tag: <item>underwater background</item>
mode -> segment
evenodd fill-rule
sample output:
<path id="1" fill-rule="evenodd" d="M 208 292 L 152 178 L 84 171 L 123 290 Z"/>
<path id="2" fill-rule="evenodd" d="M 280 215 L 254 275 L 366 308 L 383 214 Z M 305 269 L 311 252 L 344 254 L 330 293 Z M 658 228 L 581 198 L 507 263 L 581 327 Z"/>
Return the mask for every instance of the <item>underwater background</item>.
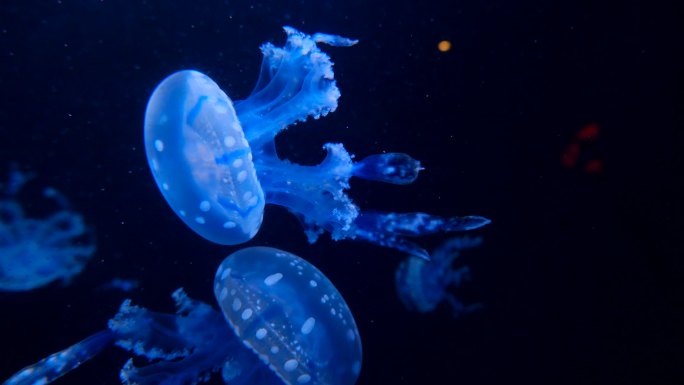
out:
<path id="1" fill-rule="evenodd" d="M 684 64 L 680 54 L 681 16 L 674 5 L 660 8 L 635 0 L 612 6 L 584 2 L 326 1 L 4 1 L 0 3 L 0 166 L 4 182 L 12 169 L 34 174 L 21 200 L 26 212 L 40 216 L 55 209 L 39 195 L 46 186 L 60 191 L 92 230 L 97 249 L 81 273 L 67 285 L 57 283 L 23 292 L 0 291 L 0 377 L 4 380 L 17 371 L 102 329 L 125 298 L 156 311 L 173 312 L 172 291 L 181 286 L 191 296 L 213 305 L 212 282 L 217 266 L 227 255 L 245 246 L 271 246 L 297 254 L 319 268 L 342 293 L 356 320 L 363 343 L 363 367 L 357 384 L 491 384 L 507 382 L 549 384 L 684 384 L 684 323 L 682 170 Z M 470 267 L 470 278 L 451 292 L 464 303 L 484 305 L 456 318 L 445 304 L 426 314 L 407 311 L 394 290 L 394 274 L 405 253 L 361 242 L 333 241 L 326 235 L 309 245 L 297 219 L 281 207 L 268 206 L 260 232 L 244 246 L 213 245 L 189 230 L 168 207 L 149 172 L 142 139 L 146 103 L 157 84 L 174 71 L 194 68 L 212 77 L 234 100 L 248 96 L 259 74 L 261 43 L 283 44 L 285 24 L 307 33 L 324 32 L 360 40 L 351 48 L 324 47 L 331 57 L 341 95 L 338 109 L 324 118 L 294 125 L 276 138 L 280 156 L 299 163 L 314 164 L 323 159 L 325 142 L 340 142 L 359 158 L 382 152 L 408 152 L 426 168 L 412 185 L 390 186 L 354 179 L 349 194 L 360 206 L 386 211 L 422 211 L 444 216 L 482 215 L 493 223 L 468 234 L 483 237 L 481 246 L 463 251 L 455 265 Z M 111 348 L 55 383 L 117 384 L 119 371 L 130 353 Z M 115 278 L 134 280 L 138 286 L 126 293 L 108 285 Z M 420 240 L 429 251 L 451 236 L 440 233 Z M 220 385 L 220 375 L 209 382 Z"/>

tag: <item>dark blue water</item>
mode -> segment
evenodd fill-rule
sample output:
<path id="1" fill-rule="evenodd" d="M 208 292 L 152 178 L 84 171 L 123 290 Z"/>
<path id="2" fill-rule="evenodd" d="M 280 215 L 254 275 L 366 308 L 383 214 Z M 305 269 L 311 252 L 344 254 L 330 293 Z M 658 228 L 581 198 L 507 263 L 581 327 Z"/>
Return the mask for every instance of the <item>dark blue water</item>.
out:
<path id="1" fill-rule="evenodd" d="M 478 214 L 494 221 L 476 234 L 484 236 L 483 246 L 464 253 L 463 261 L 471 267 L 472 280 L 456 293 L 463 301 L 485 303 L 483 309 L 454 320 L 446 306 L 426 315 L 405 311 L 393 290 L 394 269 L 404 256 L 393 250 L 348 241 L 335 243 L 326 237 L 309 246 L 295 218 L 280 208 L 268 207 L 262 231 L 248 244 L 283 248 L 311 261 L 335 283 L 354 313 L 363 340 L 364 360 L 359 384 L 607 384 L 682 383 L 684 300 L 682 249 L 683 92 L 680 18 L 675 11 L 634 0 L 611 7 L 584 2 L 434 1 L 421 5 L 416 1 L 201 1 L 5 1 L 0 3 L 0 167 L 7 171 L 13 162 L 38 174 L 37 182 L 60 189 L 97 233 L 98 251 L 86 270 L 68 286 L 53 285 L 25 293 L 0 293 L 0 379 L 101 329 L 126 297 L 153 310 L 172 311 L 171 291 L 181 286 L 192 296 L 213 304 L 211 283 L 218 263 L 236 248 L 213 245 L 195 235 L 168 209 L 149 172 L 142 142 L 145 105 L 155 85 L 171 72 L 191 67 L 208 74 L 236 99 L 246 97 L 257 77 L 262 42 L 284 43 L 283 24 L 309 33 L 328 32 L 361 40 L 353 48 L 328 48 L 342 95 L 337 111 L 323 119 L 294 126 L 277 139 L 282 155 L 309 165 L 321 160 L 324 142 L 344 142 L 348 150 L 360 157 L 383 151 L 408 152 L 427 168 L 415 184 L 399 188 L 354 180 L 351 195 L 360 206 L 384 210 L 424 211 L 446 216 Z M 114 348 L 56 383 L 116 384 L 126 353 Z M 141 287 L 130 294 L 97 289 L 115 277 L 138 279 Z M 591 140 L 578 139 L 577 132 L 592 122 L 601 129 Z M 442 40 L 452 41 L 451 51 L 441 53 L 436 46 Z M 567 156 L 578 145 L 579 157 L 568 163 Z M 432 247 L 445 237 L 434 236 L 424 243 Z"/>

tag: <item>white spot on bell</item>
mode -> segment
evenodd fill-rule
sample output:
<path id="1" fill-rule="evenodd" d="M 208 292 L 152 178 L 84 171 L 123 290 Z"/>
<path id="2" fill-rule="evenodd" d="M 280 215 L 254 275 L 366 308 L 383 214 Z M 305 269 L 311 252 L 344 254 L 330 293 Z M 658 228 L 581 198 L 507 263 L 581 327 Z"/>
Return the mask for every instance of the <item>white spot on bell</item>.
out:
<path id="1" fill-rule="evenodd" d="M 241 307 L 242 304 L 240 299 L 238 298 L 233 299 L 232 308 L 234 311 L 238 311 Z"/>
<path id="2" fill-rule="evenodd" d="M 259 328 L 256 332 L 256 338 L 259 340 L 263 339 L 267 334 L 267 330 L 263 328 Z"/>
<path id="3" fill-rule="evenodd" d="M 311 376 L 307 374 L 302 374 L 297 378 L 297 382 L 301 384 L 305 384 L 311 381 Z"/>
<path id="4" fill-rule="evenodd" d="M 204 212 L 208 212 L 210 210 L 211 206 L 209 202 L 205 200 L 201 202 L 199 206 L 200 210 Z"/>
<path id="5" fill-rule="evenodd" d="M 226 136 L 224 139 L 224 145 L 229 148 L 234 146 L 236 143 L 236 139 L 232 136 Z"/>
<path id="6" fill-rule="evenodd" d="M 305 335 L 308 335 L 313 330 L 316 321 L 314 317 L 309 317 L 304 323 L 301 328 L 301 333 Z"/>
<path id="7" fill-rule="evenodd" d="M 270 275 L 264 279 L 264 283 L 268 286 L 273 286 L 283 278 L 283 274 L 281 273 L 276 273 L 271 275 Z"/>
<path id="8" fill-rule="evenodd" d="M 246 180 L 247 176 L 247 171 L 243 170 L 242 170 L 238 173 L 237 178 L 238 182 L 243 182 Z"/>
<path id="9" fill-rule="evenodd" d="M 164 148 L 164 142 L 158 139 L 154 141 L 154 145 L 155 149 L 159 152 L 163 152 Z"/>
<path id="10" fill-rule="evenodd" d="M 243 320 L 247 320 L 248 319 L 252 316 L 253 312 L 252 309 L 248 308 L 242 312 L 241 317 Z"/>
<path id="11" fill-rule="evenodd" d="M 284 369 L 289 372 L 293 371 L 297 368 L 299 363 L 298 362 L 296 359 L 291 359 L 287 361 L 286 361 L 284 365 Z"/>
<path id="12" fill-rule="evenodd" d="M 349 341 L 354 341 L 356 337 L 356 335 L 353 330 L 349 329 L 348 328 L 346 335 Z"/>

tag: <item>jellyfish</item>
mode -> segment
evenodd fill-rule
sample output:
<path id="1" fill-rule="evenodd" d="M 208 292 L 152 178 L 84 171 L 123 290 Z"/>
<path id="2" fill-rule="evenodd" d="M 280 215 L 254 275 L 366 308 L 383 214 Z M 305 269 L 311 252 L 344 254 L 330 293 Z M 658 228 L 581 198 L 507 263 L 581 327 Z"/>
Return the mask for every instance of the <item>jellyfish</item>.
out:
<path id="1" fill-rule="evenodd" d="M 468 278 L 469 268 L 465 266 L 456 269 L 451 266 L 462 250 L 479 246 L 482 242 L 482 238 L 478 237 L 474 238 L 462 236 L 450 239 L 443 243 L 432 252 L 430 261 L 410 256 L 400 263 L 395 273 L 395 285 L 399 298 L 404 306 L 409 310 L 423 313 L 432 311 L 441 303 L 445 301 L 450 305 L 453 315 L 457 316 L 480 308 L 482 304 L 473 304 L 465 305 L 447 290 L 451 288 L 460 286 L 464 280 Z"/>
<path id="2" fill-rule="evenodd" d="M 94 234 L 85 224 L 82 216 L 69 208 L 68 200 L 54 188 L 48 187 L 43 190 L 44 197 L 55 202 L 59 209 L 44 218 L 30 217 L 26 215 L 18 197 L 24 186 L 33 176 L 13 169 L 3 189 L 3 195 L 0 199 L 0 290 L 9 291 L 25 291 L 44 286 L 52 282 L 61 280 L 65 284 L 82 271 L 95 250 Z"/>
<path id="3" fill-rule="evenodd" d="M 435 233 L 469 230 L 488 224 L 488 219 L 478 216 L 444 218 L 424 213 L 385 213 L 361 211 L 347 194 L 350 177 L 401 185 L 413 183 L 422 167 L 419 162 L 403 152 L 371 155 L 356 162 L 340 142 L 324 144 L 327 155 L 320 164 L 312 166 L 301 165 L 279 158 L 274 140 L 278 133 L 298 122 L 304 122 L 310 117 L 317 119 L 336 110 L 340 92 L 335 82 L 331 58 L 318 47 L 319 42 L 338 47 L 353 46 L 358 40 L 320 33 L 311 36 L 286 26 L 287 42 L 281 48 L 268 43 L 262 45 L 263 62 L 255 88 L 246 99 L 233 102 L 214 80 L 197 70 L 182 70 L 167 77 L 152 92 L 145 115 L 145 145 L 148 162 L 157 185 L 174 212 L 195 232 L 209 241 L 227 245 L 240 244 L 254 237 L 262 223 L 265 203 L 283 206 L 299 219 L 310 243 L 314 242 L 326 231 L 334 240 L 357 239 L 400 250 L 427 259 L 428 252 L 407 238 Z"/>
<path id="4" fill-rule="evenodd" d="M 178 310 L 176 314 L 157 313 L 131 304 L 130 300 L 124 301 L 119 311 L 108 323 L 108 328 L 21 370 L 2 384 L 9 385 L 48 384 L 95 356 L 113 343 L 131 352 L 136 357 L 127 361 L 120 373 L 122 383 L 144 385 L 160 384 L 167 385 L 195 384 L 206 381 L 216 372 L 220 372 L 225 384 L 310 384 L 351 385 L 355 383 L 361 370 L 362 352 L 360 336 L 351 312 L 341 295 L 333 285 L 317 268 L 291 253 L 268 247 L 250 247 L 236 252 L 225 259 L 216 272 L 213 289 L 221 311 L 216 311 L 208 304 L 189 298 L 181 288 L 172 293 Z"/>

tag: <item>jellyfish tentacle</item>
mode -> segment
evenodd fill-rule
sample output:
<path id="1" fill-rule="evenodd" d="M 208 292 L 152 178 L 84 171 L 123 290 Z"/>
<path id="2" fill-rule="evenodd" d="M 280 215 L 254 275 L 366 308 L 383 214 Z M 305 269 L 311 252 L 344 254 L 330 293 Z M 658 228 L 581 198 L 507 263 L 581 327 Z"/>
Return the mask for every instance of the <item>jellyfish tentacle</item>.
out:
<path id="1" fill-rule="evenodd" d="M 24 385 L 47 384 L 75 369 L 83 363 L 91 359 L 115 341 L 115 334 L 108 330 L 103 330 L 63 350 L 53 354 L 40 361 L 21 370 L 4 382 L 3 385 Z"/>
<path id="2" fill-rule="evenodd" d="M 404 153 L 387 153 L 371 155 L 356 163 L 355 164 L 352 172 L 353 176 L 369 180 L 402 185 L 413 183 L 417 178 L 420 171 L 423 170 L 419 161 Z"/>

